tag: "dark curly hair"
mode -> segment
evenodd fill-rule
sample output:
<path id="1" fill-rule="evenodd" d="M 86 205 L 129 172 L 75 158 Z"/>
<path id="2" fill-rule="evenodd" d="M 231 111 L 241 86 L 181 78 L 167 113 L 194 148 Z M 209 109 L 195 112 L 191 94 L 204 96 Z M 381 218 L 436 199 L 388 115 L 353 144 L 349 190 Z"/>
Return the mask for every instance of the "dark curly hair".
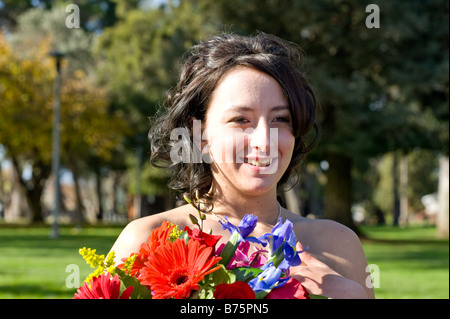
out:
<path id="1" fill-rule="evenodd" d="M 167 102 L 167 108 L 157 115 L 156 119 L 149 133 L 151 148 L 151 163 L 158 167 L 169 167 L 174 171 L 168 186 L 195 201 L 196 196 L 212 210 L 213 196 L 210 192 L 212 181 L 212 176 L 210 164 L 192 160 L 188 162 L 172 163 L 170 156 L 171 149 L 177 141 L 173 141 L 170 136 L 173 129 L 178 128 L 185 128 L 190 134 L 190 138 L 184 139 L 186 149 L 193 150 L 194 144 L 192 130 L 192 117 L 204 122 L 206 113 L 212 95 L 218 82 L 225 73 L 238 66 L 252 68 L 263 72 L 274 78 L 280 85 L 288 100 L 292 121 L 295 144 L 292 158 L 286 171 L 278 183 L 278 187 L 286 183 L 293 173 L 298 174 L 301 161 L 317 140 L 318 128 L 316 121 L 316 115 L 318 104 L 311 88 L 301 70 L 303 62 L 303 51 L 295 44 L 265 33 L 259 33 L 254 36 L 244 36 L 232 34 L 223 34 L 214 36 L 192 47 L 186 58 L 176 87 L 168 93 Z M 316 130 L 313 140 L 308 146 L 304 140 L 306 134 L 312 129 Z M 197 154 L 191 154 L 191 159 Z"/>

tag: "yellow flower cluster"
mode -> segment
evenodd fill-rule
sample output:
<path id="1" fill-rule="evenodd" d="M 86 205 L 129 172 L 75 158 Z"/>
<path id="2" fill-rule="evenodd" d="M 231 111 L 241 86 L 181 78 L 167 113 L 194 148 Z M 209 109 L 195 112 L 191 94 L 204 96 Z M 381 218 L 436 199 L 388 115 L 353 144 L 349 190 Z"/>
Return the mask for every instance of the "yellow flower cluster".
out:
<path id="1" fill-rule="evenodd" d="M 99 276 L 105 271 L 112 273 L 115 271 L 115 255 L 114 251 L 109 252 L 107 256 L 101 255 L 96 254 L 96 249 L 92 249 L 84 247 L 79 249 L 80 254 L 86 262 L 88 264 L 93 268 L 98 268 L 93 272 L 87 276 L 85 282 L 89 283 L 92 278 Z"/>
<path id="2" fill-rule="evenodd" d="M 137 254 L 134 254 L 127 258 L 124 263 L 123 269 L 128 275 L 131 271 L 131 269 L 137 256 Z"/>
<path id="3" fill-rule="evenodd" d="M 103 264 L 104 262 L 105 256 L 103 255 L 97 255 L 96 253 L 96 249 L 92 249 L 84 247 L 79 249 L 79 253 L 83 258 L 86 262 L 88 264 L 93 268 L 94 268 Z"/>
<path id="4" fill-rule="evenodd" d="M 184 232 L 181 230 L 179 230 L 179 226 L 177 224 L 172 230 L 170 234 L 169 235 L 168 240 L 172 242 L 174 242 L 178 237 L 179 239 L 180 235 Z M 173 225 L 171 223 L 169 227 Z"/>

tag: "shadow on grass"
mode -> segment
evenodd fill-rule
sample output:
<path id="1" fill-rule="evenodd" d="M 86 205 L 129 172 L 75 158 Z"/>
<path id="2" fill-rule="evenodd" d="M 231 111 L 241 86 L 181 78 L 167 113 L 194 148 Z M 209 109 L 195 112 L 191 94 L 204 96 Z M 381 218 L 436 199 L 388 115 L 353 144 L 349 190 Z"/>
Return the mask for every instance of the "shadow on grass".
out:
<path id="1" fill-rule="evenodd" d="M 364 249 L 368 258 L 373 263 L 385 263 L 385 265 L 394 267 L 399 266 L 400 270 L 411 269 L 423 271 L 432 270 L 448 270 L 449 266 L 449 240 L 437 238 L 434 228 L 415 227 L 405 228 L 381 227 L 368 227 L 365 229 L 368 236 L 361 238 Z"/>
<path id="2" fill-rule="evenodd" d="M 442 245 L 444 246 L 449 244 L 449 240 L 447 239 L 413 239 L 415 238 L 407 239 L 392 239 L 372 238 L 368 237 L 364 236 L 365 237 L 360 237 L 361 242 L 371 244 L 369 243 L 391 244 L 397 245 L 418 244 L 423 244 L 425 245 L 429 244 L 434 245 Z"/>
<path id="3" fill-rule="evenodd" d="M 57 240 L 49 237 L 50 232 L 49 228 L 33 227 L 14 228 L 0 227 L 0 298 L 14 299 L 18 298 L 35 299 L 71 299 L 76 289 L 65 288 L 65 280 L 69 274 L 66 270 L 67 265 L 72 264 L 80 265 L 80 281 L 84 280 L 90 269 L 79 254 L 78 249 L 85 246 L 96 249 L 99 254 L 104 254 L 108 252 L 121 230 L 121 227 L 99 228 L 69 228 L 61 228 L 61 235 Z"/>
<path id="4" fill-rule="evenodd" d="M 76 290 L 74 289 L 70 290 L 66 288 L 60 288 L 62 289 L 55 288 L 43 287 L 42 285 L 34 284 L 17 284 L 13 285 L 0 285 L 0 295 L 7 296 L 2 299 L 14 299 L 23 298 L 28 299 L 32 298 L 34 299 L 38 298 L 47 299 L 58 299 L 63 298 L 65 299 L 72 298 Z"/>
<path id="5" fill-rule="evenodd" d="M 56 252 L 63 250 L 72 250 L 77 253 L 78 248 L 85 247 L 95 248 L 99 251 L 108 251 L 111 247 L 121 230 L 121 228 L 100 229 L 90 228 L 85 228 L 78 230 L 74 228 L 68 229 L 61 229 L 61 234 L 59 238 L 55 239 L 50 239 L 50 230 L 47 228 L 11 228 L 5 229 L 0 228 L 0 248 L 13 248 L 18 250 L 25 249 L 44 249 Z"/>

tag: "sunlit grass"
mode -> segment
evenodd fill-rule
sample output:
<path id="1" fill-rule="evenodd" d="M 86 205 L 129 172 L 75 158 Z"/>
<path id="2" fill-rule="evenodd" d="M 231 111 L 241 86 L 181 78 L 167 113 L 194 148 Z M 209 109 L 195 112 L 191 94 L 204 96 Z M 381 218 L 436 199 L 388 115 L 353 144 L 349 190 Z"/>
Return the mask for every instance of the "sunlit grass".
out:
<path id="1" fill-rule="evenodd" d="M 80 267 L 79 281 L 80 285 L 92 270 L 84 261 L 78 253 L 78 249 L 84 246 L 94 248 L 100 253 L 107 253 L 120 232 L 122 228 L 60 228 L 61 238 L 54 240 L 49 238 L 49 228 L 0 228 L 0 298 L 72 298 L 75 289 L 66 288 L 66 277 L 74 274 L 73 271 L 66 272 L 66 267 L 72 263 Z"/>
<path id="2" fill-rule="evenodd" d="M 66 267 L 72 263 L 80 268 L 79 281 L 80 285 L 92 270 L 84 261 L 78 253 L 78 249 L 84 246 L 97 249 L 98 253 L 106 254 L 123 227 L 88 227 L 84 228 L 66 227 L 60 229 L 61 237 L 56 240 L 49 239 L 50 229 L 41 227 L 33 227 L 15 228 L 0 226 L 0 298 L 72 298 L 75 288 L 66 288 L 66 279 L 73 272 L 66 272 Z M 363 240 L 363 246 L 369 263 L 379 266 L 379 279 L 380 287 L 375 289 L 376 297 L 381 299 L 390 298 L 449 298 L 449 241 L 436 238 L 434 228 L 428 227 L 395 228 L 390 227 L 363 227 L 362 229 L 369 238 Z"/>
<path id="3" fill-rule="evenodd" d="M 369 264 L 377 264 L 379 271 L 379 288 L 375 288 L 376 298 L 384 299 L 389 298 L 414 299 L 421 298 L 449 298 L 449 241 L 436 238 L 436 232 L 434 228 L 417 226 L 409 228 L 379 227 L 367 227 L 362 229 L 369 235 L 370 240 L 363 240 L 363 245 Z"/>

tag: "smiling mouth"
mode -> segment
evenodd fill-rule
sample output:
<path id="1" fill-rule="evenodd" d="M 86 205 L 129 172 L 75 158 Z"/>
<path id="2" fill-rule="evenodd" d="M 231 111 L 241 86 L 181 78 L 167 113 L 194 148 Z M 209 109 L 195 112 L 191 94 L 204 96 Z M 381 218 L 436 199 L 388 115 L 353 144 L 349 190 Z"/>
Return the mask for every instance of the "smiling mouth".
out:
<path id="1" fill-rule="evenodd" d="M 253 159 L 251 160 L 247 158 L 244 158 L 244 163 L 250 164 L 250 165 L 258 167 L 265 167 L 270 166 L 271 162 L 272 164 L 273 159 L 261 160 Z"/>

